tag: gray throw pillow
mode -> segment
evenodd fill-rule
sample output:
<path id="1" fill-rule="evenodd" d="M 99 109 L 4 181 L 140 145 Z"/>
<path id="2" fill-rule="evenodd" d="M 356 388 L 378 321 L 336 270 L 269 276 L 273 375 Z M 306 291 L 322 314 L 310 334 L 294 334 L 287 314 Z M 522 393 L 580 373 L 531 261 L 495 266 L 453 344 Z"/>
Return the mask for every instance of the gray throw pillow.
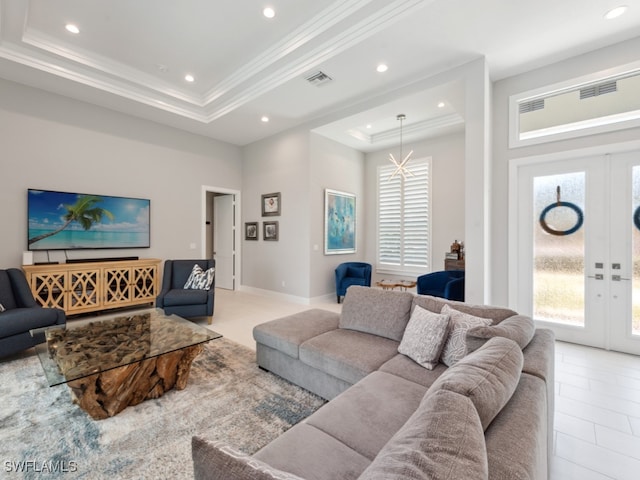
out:
<path id="1" fill-rule="evenodd" d="M 483 326 L 488 326 L 492 324 L 491 319 L 477 317 L 459 311 L 452 308 L 448 305 L 444 305 L 440 314 L 450 315 L 450 329 L 441 357 L 442 363 L 450 367 L 454 365 L 468 354 L 468 350 L 466 340 L 466 335 L 468 330 L 474 327 Z"/>
<path id="2" fill-rule="evenodd" d="M 398 352 L 407 356 L 422 366 L 430 370 L 434 369 L 439 362 L 440 355 L 443 347 L 446 340 L 449 326 L 449 315 L 443 314 L 437 314 L 424 309 L 416 304 L 406 328 L 401 342 L 398 348 Z"/>
<path id="3" fill-rule="evenodd" d="M 213 267 L 208 269 L 205 271 L 197 264 L 195 264 L 189 277 L 187 281 L 184 286 L 184 289 L 190 289 L 209 290 L 213 282 L 215 271 Z"/>
<path id="4" fill-rule="evenodd" d="M 276 469 L 265 463 L 236 450 L 221 442 L 208 441 L 194 435 L 192 439 L 192 455 L 194 467 L 194 480 L 225 480 L 232 479 L 255 480 L 303 480 L 298 476 Z"/>

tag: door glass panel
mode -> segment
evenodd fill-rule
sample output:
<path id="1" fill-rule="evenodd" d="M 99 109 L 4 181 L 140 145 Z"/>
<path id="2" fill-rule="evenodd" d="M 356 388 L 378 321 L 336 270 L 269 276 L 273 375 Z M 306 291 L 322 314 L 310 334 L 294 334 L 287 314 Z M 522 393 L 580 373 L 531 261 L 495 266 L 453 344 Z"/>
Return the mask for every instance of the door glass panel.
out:
<path id="1" fill-rule="evenodd" d="M 633 272 L 632 295 L 632 334 L 640 337 L 640 166 L 634 166 L 632 170 L 632 206 L 634 214 L 633 219 L 634 223 L 632 240 L 633 244 Z"/>
<path id="2" fill-rule="evenodd" d="M 565 174 L 535 177 L 533 187 L 534 202 L 533 295 L 533 315 L 535 319 L 584 327 L 585 295 L 585 240 L 583 227 L 577 228 L 581 221 L 580 214 L 584 215 L 585 195 L 585 172 L 576 172 Z"/>

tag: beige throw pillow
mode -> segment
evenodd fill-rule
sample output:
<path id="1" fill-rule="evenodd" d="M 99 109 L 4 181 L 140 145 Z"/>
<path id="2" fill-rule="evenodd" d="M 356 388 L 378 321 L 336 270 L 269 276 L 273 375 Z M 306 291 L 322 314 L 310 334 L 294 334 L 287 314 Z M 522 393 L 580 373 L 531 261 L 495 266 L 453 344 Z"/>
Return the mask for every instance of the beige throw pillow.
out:
<path id="1" fill-rule="evenodd" d="M 442 349 L 447 338 L 449 323 L 449 315 L 433 313 L 417 305 L 416 305 L 405 330 L 402 340 L 398 348 L 398 352 L 407 356 L 422 366 L 430 370 L 434 369 L 438 363 Z"/>
<path id="2" fill-rule="evenodd" d="M 444 305 L 440 314 L 450 315 L 450 327 L 448 337 L 444 346 L 441 357 L 441 362 L 450 367 L 466 356 L 468 352 L 466 340 L 466 335 L 468 330 L 474 327 L 483 326 L 488 326 L 492 324 L 492 320 L 478 317 L 461 312 L 452 308 L 448 305 Z"/>

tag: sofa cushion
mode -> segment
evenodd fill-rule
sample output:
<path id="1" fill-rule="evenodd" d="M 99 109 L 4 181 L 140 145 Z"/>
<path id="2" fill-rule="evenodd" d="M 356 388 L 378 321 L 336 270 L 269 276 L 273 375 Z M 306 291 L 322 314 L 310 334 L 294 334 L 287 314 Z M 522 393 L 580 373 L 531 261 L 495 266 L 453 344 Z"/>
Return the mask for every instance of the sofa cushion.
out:
<path id="1" fill-rule="evenodd" d="M 449 368 L 442 363 L 438 363 L 435 368 L 431 370 L 424 368 L 406 356 L 401 354 L 397 354 L 378 369 L 382 372 L 390 373 L 423 386 L 428 387 L 441 375 Z"/>
<path id="2" fill-rule="evenodd" d="M 194 480 L 226 480 L 230 479 L 243 480 L 302 480 L 300 477 L 274 468 L 250 456 L 236 450 L 220 442 L 208 441 L 195 435 L 192 439 L 192 455 L 194 466 Z"/>
<path id="3" fill-rule="evenodd" d="M 457 310 L 478 317 L 491 319 L 493 324 L 497 324 L 507 318 L 517 314 L 517 312 L 507 308 L 484 305 L 478 305 L 448 300 L 426 295 L 415 295 L 413 303 L 433 312 L 440 313 L 444 305 L 448 305 Z"/>
<path id="4" fill-rule="evenodd" d="M 407 356 L 425 368 L 432 370 L 439 362 L 440 355 L 447 337 L 449 326 L 449 315 L 445 314 L 437 314 L 429 311 L 419 306 L 415 306 L 402 338 L 402 340 L 398 348 L 398 352 Z"/>
<path id="5" fill-rule="evenodd" d="M 372 460 L 390 439 L 406 422 L 420 404 L 426 391 L 425 387 L 387 373 L 375 371 L 332 400 L 304 421 L 330 435 L 362 455 Z"/>
<path id="6" fill-rule="evenodd" d="M 282 352 L 294 358 L 299 358 L 299 345 L 316 336 L 338 328 L 339 314 L 321 309 L 312 309 L 257 325 L 253 330 L 253 337 L 257 342 Z"/>
<path id="7" fill-rule="evenodd" d="M 533 320 L 529 317 L 521 315 L 516 315 L 506 319 L 495 325 L 474 327 L 468 330 L 466 339 L 467 347 L 469 352 L 476 350 L 492 337 L 497 336 L 508 338 L 514 341 L 523 349 L 527 346 L 532 339 L 535 333 L 535 326 Z"/>
<path id="8" fill-rule="evenodd" d="M 523 354 L 519 346 L 511 340 L 500 337 L 494 337 L 477 350 L 466 357 L 450 368 L 433 383 L 425 395 L 425 399 L 439 390 L 448 390 L 469 397 L 472 401 L 479 415 L 483 428 L 487 428 L 511 397 L 517 386 L 520 378 L 523 364 Z"/>
<path id="9" fill-rule="evenodd" d="M 1 313 L 0 314 L 0 338 L 8 337 L 19 334 L 28 333 L 29 330 L 57 325 L 59 310 L 51 308 L 15 308 Z"/>
<path id="10" fill-rule="evenodd" d="M 300 360 L 306 364 L 347 382 L 353 384 L 360 380 L 370 373 L 376 370 L 384 363 L 397 354 L 398 342 L 383 337 L 346 329 L 336 329 L 317 336 L 303 343 L 300 347 L 299 352 Z"/>
<path id="11" fill-rule="evenodd" d="M 403 334 L 409 319 L 411 307 L 414 295 L 409 292 L 383 291 L 366 287 L 352 286 L 347 291 L 342 309 L 339 325 L 340 328 L 354 330 L 372 334 L 398 341 L 402 339 Z"/>
<path id="12" fill-rule="evenodd" d="M 284 433 L 254 454 L 255 458 L 272 466 L 298 475 L 306 480 L 356 480 L 371 462 L 371 461 L 358 453 L 330 435 L 317 428 L 306 423 L 300 423 Z"/>
<path id="13" fill-rule="evenodd" d="M 539 378 L 523 373 L 517 388 L 512 397 L 485 432 L 485 439 L 490 477 L 497 479 L 548 479 L 548 462 L 553 458 L 553 422 L 547 424 L 548 419 L 554 415 L 547 410 L 547 395 L 545 382 Z"/>
<path id="14" fill-rule="evenodd" d="M 208 300 L 208 293 L 206 290 L 186 289 L 174 289 L 167 292 L 164 298 L 164 307 L 173 306 L 206 304 Z"/>
<path id="15" fill-rule="evenodd" d="M 476 410 L 469 398 L 450 391 L 440 390 L 424 401 L 405 424 L 394 436 L 360 477 L 360 480 L 412 479 L 421 480 L 470 479 L 477 480 L 489 478 L 484 433 Z"/>
<path id="16" fill-rule="evenodd" d="M 366 270 L 365 267 L 360 267 L 348 266 L 346 272 L 346 277 L 366 278 L 365 277 L 366 273 L 365 275 Z"/>
<path id="17" fill-rule="evenodd" d="M 487 326 L 492 323 L 491 319 L 478 317 L 456 310 L 445 304 L 442 309 L 442 314 L 450 316 L 450 320 L 449 333 L 446 342 L 442 351 L 442 362 L 450 367 L 465 357 L 468 353 L 468 349 L 466 341 L 466 334 L 469 329 L 478 326 Z"/>

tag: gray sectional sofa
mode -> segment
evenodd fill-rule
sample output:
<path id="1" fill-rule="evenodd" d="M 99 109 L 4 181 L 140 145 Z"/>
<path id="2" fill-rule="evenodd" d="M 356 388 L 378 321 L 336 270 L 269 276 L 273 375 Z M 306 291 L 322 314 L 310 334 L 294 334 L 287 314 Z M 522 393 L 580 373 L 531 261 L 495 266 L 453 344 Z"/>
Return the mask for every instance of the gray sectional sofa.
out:
<path id="1" fill-rule="evenodd" d="M 535 329 L 532 320 L 508 309 L 465 304 L 427 296 L 355 286 L 348 289 L 341 314 L 315 309 L 256 326 L 255 333 L 258 365 L 331 401 L 250 457 L 225 445 L 194 436 L 192 449 L 196 479 L 454 479 L 547 479 L 552 446 L 554 396 L 554 336 L 549 329 Z"/>

